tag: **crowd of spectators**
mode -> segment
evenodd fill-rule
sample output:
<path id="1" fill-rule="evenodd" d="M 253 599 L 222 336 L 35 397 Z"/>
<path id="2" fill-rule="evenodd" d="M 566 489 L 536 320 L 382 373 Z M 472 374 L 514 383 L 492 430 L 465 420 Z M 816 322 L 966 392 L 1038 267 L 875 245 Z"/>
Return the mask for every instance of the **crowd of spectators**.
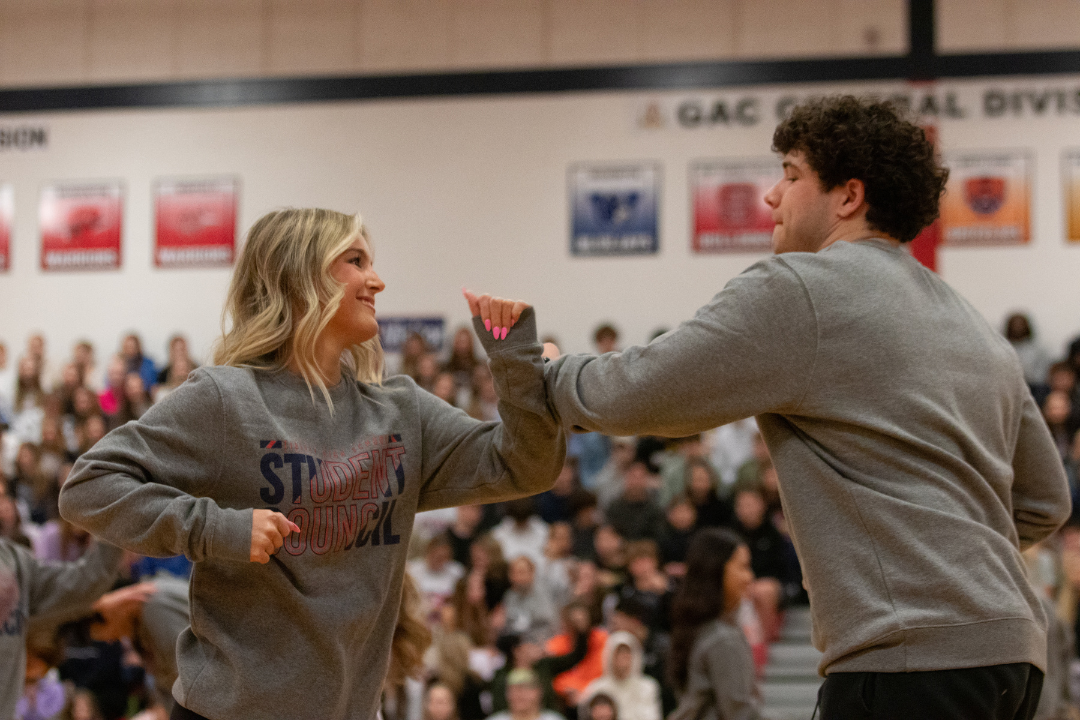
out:
<path id="1" fill-rule="evenodd" d="M 672 603 L 687 574 L 687 551 L 701 528 L 727 528 L 746 541 L 754 576 L 735 613 L 759 673 L 767 663 L 769 643 L 779 636 L 786 608 L 808 602 L 794 548 L 788 534 L 775 468 L 751 418 L 696 436 L 674 439 L 577 435 L 570 437 L 566 463 L 553 489 L 541 495 L 496 505 L 462 507 L 417 515 L 407 570 L 420 593 L 420 610 L 434 634 L 421 677 L 387 689 L 383 705 L 384 720 L 660 720 L 675 708 L 680 687 L 669 661 L 690 652 L 672 626 Z M 130 333 L 102 369 L 89 342 L 77 343 L 68 362 L 54 363 L 42 335 L 33 335 L 16 357 L 0 342 L 0 535 L 31 548 L 39 559 L 61 561 L 78 559 L 90 543 L 86 534 L 58 517 L 56 497 L 76 458 L 112 428 L 136 418 L 178 386 L 196 366 L 181 335 L 171 338 L 163 368 L 144 353 L 139 337 Z M 34 636 L 29 651 L 27 693 L 33 699 L 60 691 L 66 700 L 56 715 L 26 714 L 21 717 L 66 717 L 81 720 L 164 716 L 137 645 L 54 633 L 52 637 Z M 1080 488 L 1080 338 L 1057 360 L 1035 340 L 1028 317 L 1018 314 L 1007 319 L 1003 333 L 1016 350 L 1028 382 L 1055 439 L 1076 502 Z M 481 420 L 498 420 L 498 401 L 490 372 L 470 328 L 461 327 L 445 350 L 428 347 L 420 334 L 408 337 L 395 368 L 440 398 Z M 1034 584 L 1055 616 L 1062 667 L 1080 667 L 1075 651 L 1080 633 L 1080 519 L 1027 553 Z M 192 567 L 183 557 L 160 560 L 130 556 L 125 564 L 123 585 L 164 573 L 186 578 Z M 597 352 L 618 349 L 618 331 L 606 324 L 594 333 Z M 1061 677 L 1064 698 L 1070 697 L 1067 672 Z"/>

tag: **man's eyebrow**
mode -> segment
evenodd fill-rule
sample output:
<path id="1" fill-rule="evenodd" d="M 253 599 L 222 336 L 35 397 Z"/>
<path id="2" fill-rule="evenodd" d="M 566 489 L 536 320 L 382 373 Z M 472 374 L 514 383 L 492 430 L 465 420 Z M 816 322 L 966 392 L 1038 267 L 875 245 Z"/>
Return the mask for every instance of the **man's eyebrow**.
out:
<path id="1" fill-rule="evenodd" d="M 790 161 L 786 160 L 782 162 L 782 168 L 787 169 L 797 169 L 796 165 Z"/>

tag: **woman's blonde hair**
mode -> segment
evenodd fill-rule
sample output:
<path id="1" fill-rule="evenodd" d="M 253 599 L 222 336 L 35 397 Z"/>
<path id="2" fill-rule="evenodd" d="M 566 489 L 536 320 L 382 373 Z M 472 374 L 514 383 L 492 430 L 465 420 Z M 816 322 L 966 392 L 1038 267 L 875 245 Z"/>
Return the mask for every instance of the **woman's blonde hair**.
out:
<path id="1" fill-rule="evenodd" d="M 418 587 L 410 575 L 405 572 L 397 622 L 393 632 L 390 661 L 384 685 L 391 690 L 402 686 L 407 677 L 418 678 L 424 670 L 424 655 L 432 642 L 433 636 L 423 615 L 422 600 Z"/>
<path id="2" fill-rule="evenodd" d="M 323 209 L 290 209 L 272 211 L 260 218 L 250 229 L 232 277 L 222 319 L 222 337 L 214 353 L 214 364 L 280 370 L 294 360 L 314 399 L 314 387 L 318 387 L 332 412 L 333 404 L 316 361 L 316 340 L 338 310 L 344 289 L 329 273 L 331 265 L 359 236 L 371 243 L 360 217 Z M 376 384 L 382 382 L 383 352 L 377 336 L 361 344 L 352 346 L 343 354 L 342 361 L 358 381 Z M 226 331 L 226 322 L 231 316 L 232 328 Z"/>

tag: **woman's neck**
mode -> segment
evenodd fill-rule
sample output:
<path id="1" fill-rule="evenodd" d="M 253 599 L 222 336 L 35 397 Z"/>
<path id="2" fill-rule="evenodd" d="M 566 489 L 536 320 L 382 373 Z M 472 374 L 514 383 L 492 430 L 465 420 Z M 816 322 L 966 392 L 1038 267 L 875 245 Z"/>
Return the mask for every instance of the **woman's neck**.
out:
<path id="1" fill-rule="evenodd" d="M 316 342 L 315 355 L 315 361 L 316 369 L 320 377 L 328 387 L 336 385 L 341 381 L 341 358 L 344 348 L 326 338 L 321 338 Z M 286 365 L 287 369 L 297 375 L 301 375 L 300 366 L 294 353 Z"/>

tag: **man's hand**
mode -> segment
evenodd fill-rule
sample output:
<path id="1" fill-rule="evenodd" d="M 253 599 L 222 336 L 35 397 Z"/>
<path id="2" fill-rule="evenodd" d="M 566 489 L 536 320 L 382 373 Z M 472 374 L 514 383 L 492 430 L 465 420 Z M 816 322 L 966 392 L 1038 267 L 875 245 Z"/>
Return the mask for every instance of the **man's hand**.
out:
<path id="1" fill-rule="evenodd" d="M 272 510 L 260 509 L 253 510 L 250 561 L 265 564 L 269 562 L 271 555 L 275 554 L 282 546 L 285 538 L 292 532 L 300 532 L 299 528 L 280 513 Z"/>

